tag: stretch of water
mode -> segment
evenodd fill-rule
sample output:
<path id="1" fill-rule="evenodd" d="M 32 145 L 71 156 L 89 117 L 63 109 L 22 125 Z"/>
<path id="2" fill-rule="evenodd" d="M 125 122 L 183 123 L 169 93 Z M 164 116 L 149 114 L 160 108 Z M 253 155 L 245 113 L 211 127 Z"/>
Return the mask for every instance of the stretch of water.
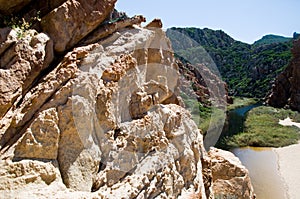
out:
<path id="1" fill-rule="evenodd" d="M 278 167 L 278 159 L 277 155 L 272 148 L 247 147 L 245 148 L 238 148 L 231 151 L 241 160 L 241 161 L 244 166 L 248 169 L 249 173 L 256 195 L 258 199 L 286 199 L 286 191 L 284 187 L 284 184 L 279 174 Z M 232 111 L 230 116 L 233 121 L 229 120 L 229 125 L 236 125 L 232 127 L 228 129 L 234 129 L 228 134 L 234 134 L 243 131 L 244 123 L 245 116 L 247 112 L 260 105 L 252 105 L 239 108 Z"/>

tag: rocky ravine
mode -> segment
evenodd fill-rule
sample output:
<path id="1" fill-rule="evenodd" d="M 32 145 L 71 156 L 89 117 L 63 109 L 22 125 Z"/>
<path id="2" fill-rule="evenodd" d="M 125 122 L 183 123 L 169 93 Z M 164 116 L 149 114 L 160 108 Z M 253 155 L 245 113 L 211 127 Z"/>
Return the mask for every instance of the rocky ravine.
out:
<path id="1" fill-rule="evenodd" d="M 285 106 L 286 106 L 294 110 L 300 111 L 300 55 L 300 39 L 298 39 L 294 41 L 294 42 L 292 50 L 293 57 L 287 68 L 278 76 L 272 89 L 271 93 L 267 99 L 267 103 L 272 106 L 281 108 Z"/>
<path id="2" fill-rule="evenodd" d="M 15 30 L 8 28 L 0 28 L 0 119 L 0 145 L 1 149 L 0 174 L 0 198 L 185 198 L 254 198 L 253 190 L 247 171 L 231 153 L 212 148 L 208 153 L 204 150 L 202 135 L 186 110 L 180 104 L 178 85 L 179 74 L 170 43 L 161 29 L 161 23 L 158 19 L 144 28 L 138 26 L 145 19 L 141 17 L 119 21 L 112 24 L 101 24 L 113 10 L 115 1 L 111 0 L 93 1 L 67 0 L 51 11 L 42 18 L 42 33 L 34 30 L 27 31 L 24 37 L 19 38 Z M 2 9 L 7 5 L 7 1 L 0 1 Z M 62 59 L 56 58 L 60 54 L 64 54 Z"/>

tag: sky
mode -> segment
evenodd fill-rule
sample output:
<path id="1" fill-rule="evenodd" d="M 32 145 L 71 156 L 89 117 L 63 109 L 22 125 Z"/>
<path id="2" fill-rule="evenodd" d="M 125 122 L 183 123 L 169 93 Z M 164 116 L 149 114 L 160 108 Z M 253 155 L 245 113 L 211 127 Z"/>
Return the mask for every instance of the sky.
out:
<path id="1" fill-rule="evenodd" d="M 300 0 L 118 0 L 116 7 L 117 10 L 126 12 L 128 16 L 132 16 L 140 14 L 146 17 L 148 23 L 155 18 L 161 18 L 165 28 L 176 27 L 189 27 L 210 28 L 216 30 L 223 30 L 232 37 L 237 40 L 245 42 L 250 44 L 268 34 L 274 34 L 283 36 L 292 37 L 294 32 L 300 32 Z"/>

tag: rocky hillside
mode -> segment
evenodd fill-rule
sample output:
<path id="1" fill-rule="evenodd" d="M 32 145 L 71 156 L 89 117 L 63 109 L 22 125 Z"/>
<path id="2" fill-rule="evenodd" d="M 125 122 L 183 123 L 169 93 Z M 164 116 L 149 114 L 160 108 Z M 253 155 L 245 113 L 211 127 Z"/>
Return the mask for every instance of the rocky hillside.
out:
<path id="1" fill-rule="evenodd" d="M 200 63 L 207 62 L 208 59 L 203 51 L 206 50 L 214 63 L 215 63 L 221 76 L 228 86 L 230 95 L 262 98 L 266 96 L 271 87 L 272 83 L 277 75 L 286 67 L 291 57 L 290 49 L 292 44 L 291 40 L 287 38 L 283 38 L 275 36 L 267 36 L 256 43 L 251 45 L 237 41 L 232 38 L 224 32 L 220 30 L 216 31 L 205 28 L 206 29 L 190 28 L 172 28 L 167 30 L 167 36 L 171 39 L 174 50 L 179 56 L 182 61 L 186 60 L 195 63 Z M 178 33 L 184 34 L 191 39 L 182 40 Z"/>
<path id="2" fill-rule="evenodd" d="M 227 106 L 228 103 L 232 103 L 232 100 L 230 96 L 228 96 L 228 91 L 226 83 L 224 82 L 207 67 L 204 64 L 195 66 L 189 63 L 182 63 L 179 59 L 176 60 L 180 74 L 182 74 L 182 79 L 180 83 L 181 88 L 180 89 L 190 96 L 195 95 L 195 99 L 197 99 L 203 106 L 210 107 L 214 104 L 223 107 Z M 188 93 L 188 89 L 192 88 L 192 93 Z"/>
<path id="3" fill-rule="evenodd" d="M 253 190 L 247 170 L 233 154 L 212 148 L 209 152 L 204 151 L 203 136 L 192 119 L 190 113 L 182 107 L 179 85 L 180 75 L 170 42 L 161 28 L 163 23 L 157 19 L 142 28 L 140 24 L 146 20 L 142 15 L 131 18 L 123 17 L 113 12 L 116 0 L 72 0 L 48 1 L 42 5 L 33 0 L 20 0 L 18 1 L 0 1 L 0 10 L 2 17 L 10 19 L 16 12 L 21 15 L 21 23 L 29 26 L 18 26 L 3 27 L 12 23 L 3 23 L 0 29 L 0 179 L 0 198 L 183 198 L 217 198 L 221 197 L 254 198 Z M 25 16 L 31 19 L 37 19 L 36 24 L 27 22 Z M 36 16 L 39 11 L 41 19 Z"/>
<path id="4" fill-rule="evenodd" d="M 275 84 L 274 84 L 270 95 L 267 100 L 267 103 L 272 106 L 280 108 L 285 107 L 291 108 L 291 109 L 295 110 L 300 111 L 300 39 L 299 39 L 295 41 L 294 42 L 292 50 L 293 58 L 288 66 L 276 79 Z"/>

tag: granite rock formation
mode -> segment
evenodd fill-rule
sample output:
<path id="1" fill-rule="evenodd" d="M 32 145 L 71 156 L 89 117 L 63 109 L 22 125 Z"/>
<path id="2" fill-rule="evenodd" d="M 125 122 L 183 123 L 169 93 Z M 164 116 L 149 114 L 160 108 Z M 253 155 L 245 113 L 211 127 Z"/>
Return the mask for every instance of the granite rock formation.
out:
<path id="1" fill-rule="evenodd" d="M 273 86 L 271 93 L 268 97 L 267 102 L 269 105 L 280 108 L 286 107 L 290 108 L 294 110 L 300 111 L 300 39 L 296 40 L 295 39 L 292 50 L 293 57 L 288 66 L 277 78 L 274 85 Z"/>
<path id="2" fill-rule="evenodd" d="M 94 7 L 86 6 L 92 1 L 79 1 L 67 0 L 45 16 L 43 32 L 39 33 L 33 30 L 26 31 L 24 37 L 20 38 L 13 29 L 5 28 L 0 30 L 0 54 L 1 60 L 0 77 L 1 84 L 0 103 L 0 198 L 179 198 L 205 198 L 220 194 L 223 183 L 216 183 L 223 171 L 215 169 L 214 162 L 237 170 L 228 179 L 220 178 L 224 182 L 245 184 L 250 186 L 236 186 L 234 194 L 231 186 L 222 195 L 239 197 L 240 192 L 247 193 L 244 198 L 253 198 L 253 191 L 246 170 L 240 173 L 241 164 L 237 161 L 225 162 L 233 155 L 223 153 L 218 156 L 208 155 L 203 146 L 202 134 L 192 119 L 190 113 L 181 106 L 178 87 L 180 75 L 170 42 L 163 31 L 161 20 L 155 20 L 143 29 L 139 24 L 146 19 L 141 16 L 107 23 L 103 23 L 113 8 L 114 0 L 93 1 Z M 45 20 L 50 22 L 46 28 Z M 58 27 L 63 27 L 60 33 Z M 225 159 L 219 162 L 221 156 Z"/>

